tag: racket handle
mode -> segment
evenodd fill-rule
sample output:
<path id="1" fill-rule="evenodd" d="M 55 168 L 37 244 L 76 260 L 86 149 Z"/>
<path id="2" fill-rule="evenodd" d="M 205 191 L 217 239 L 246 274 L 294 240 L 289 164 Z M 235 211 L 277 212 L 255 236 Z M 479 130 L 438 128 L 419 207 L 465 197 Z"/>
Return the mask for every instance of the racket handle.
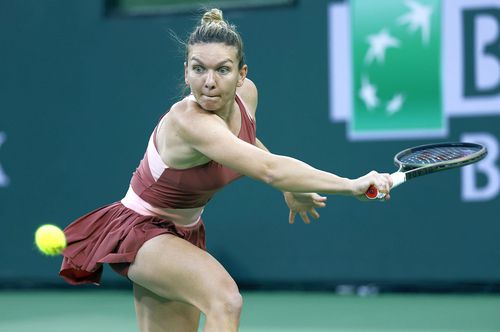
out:
<path id="1" fill-rule="evenodd" d="M 387 194 L 379 192 L 377 188 L 373 185 L 371 185 L 365 193 L 365 196 L 369 199 L 373 200 L 376 199 L 380 200 L 384 198 Z M 404 172 L 398 172 L 400 171 L 390 174 L 393 184 L 391 188 L 391 189 L 396 187 L 405 182 L 406 180 L 406 176 Z"/>

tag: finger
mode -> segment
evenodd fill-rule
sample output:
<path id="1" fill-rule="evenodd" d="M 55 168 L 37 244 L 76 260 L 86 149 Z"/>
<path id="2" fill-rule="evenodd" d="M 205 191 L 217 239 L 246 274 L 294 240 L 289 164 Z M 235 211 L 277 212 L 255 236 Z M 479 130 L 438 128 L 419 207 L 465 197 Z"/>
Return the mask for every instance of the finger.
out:
<path id="1" fill-rule="evenodd" d="M 393 181 L 392 178 L 389 173 L 385 173 L 382 175 L 384 175 L 388 184 L 389 188 L 389 190 L 391 189 L 393 185 Z"/>
<path id="2" fill-rule="evenodd" d="M 327 200 L 327 197 L 323 196 L 318 195 L 320 194 L 314 193 L 312 195 L 313 200 L 318 201 L 319 201 L 323 202 Z"/>
<path id="3" fill-rule="evenodd" d="M 314 193 L 312 197 L 313 198 L 313 202 L 316 207 L 321 207 L 321 208 L 326 206 L 327 197 L 321 196 L 315 193 Z"/>
<path id="4" fill-rule="evenodd" d="M 381 192 L 385 194 L 386 194 L 390 192 L 391 184 L 390 176 L 386 174 L 379 174 L 377 173 L 375 177 L 374 184 L 377 189 Z"/>
<path id="5" fill-rule="evenodd" d="M 324 202 L 318 202 L 314 201 L 315 208 L 316 207 L 322 208 L 326 206 L 326 203 Z"/>
<path id="6" fill-rule="evenodd" d="M 295 218 L 296 212 L 295 212 L 291 210 L 290 209 L 289 218 L 289 224 L 294 224 L 294 220 Z"/>
<path id="7" fill-rule="evenodd" d="M 388 193 L 390 190 L 390 181 L 383 175 L 379 175 L 378 183 L 378 187 L 380 191 L 381 191 L 384 193 Z"/>
<path id="8" fill-rule="evenodd" d="M 313 208 L 312 207 L 309 211 L 309 212 L 314 219 L 318 219 L 320 216 L 318 212 Z"/>
<path id="9" fill-rule="evenodd" d="M 308 224 L 312 223 L 311 222 L 306 212 L 302 211 L 304 212 L 301 212 L 299 213 L 301 217 L 304 222 L 304 223 Z"/>

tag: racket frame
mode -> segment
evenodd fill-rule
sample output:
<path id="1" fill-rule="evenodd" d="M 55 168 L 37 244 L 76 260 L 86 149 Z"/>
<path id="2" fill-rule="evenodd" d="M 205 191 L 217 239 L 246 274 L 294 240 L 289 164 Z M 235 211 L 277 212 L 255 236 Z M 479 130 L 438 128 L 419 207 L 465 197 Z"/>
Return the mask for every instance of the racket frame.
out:
<path id="1" fill-rule="evenodd" d="M 449 142 L 445 143 L 440 143 L 421 145 L 403 150 L 396 154 L 394 158 L 394 164 L 400 168 L 395 172 L 390 175 L 393 182 L 391 189 L 396 187 L 407 181 L 416 177 L 449 169 L 465 166 L 482 160 L 487 154 L 487 150 L 484 146 L 475 143 L 455 142 Z M 429 164 L 405 163 L 400 160 L 403 157 L 417 151 L 442 147 L 462 147 L 479 148 L 479 150 L 466 156 L 462 157 Z M 384 199 L 386 194 L 379 192 L 377 188 L 372 185 L 365 194 L 366 197 L 370 199 Z"/>

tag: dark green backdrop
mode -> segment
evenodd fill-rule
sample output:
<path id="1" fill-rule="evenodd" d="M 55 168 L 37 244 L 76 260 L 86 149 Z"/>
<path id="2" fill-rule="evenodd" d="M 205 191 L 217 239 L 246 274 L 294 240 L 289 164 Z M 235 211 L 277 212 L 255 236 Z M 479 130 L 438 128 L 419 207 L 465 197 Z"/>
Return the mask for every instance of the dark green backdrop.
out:
<path id="1" fill-rule="evenodd" d="M 10 186 L 0 189 L 0 220 L 2 227 L 0 278 L 1 282 L 60 282 L 57 276 L 59 260 L 40 256 L 33 246 L 33 233 L 38 224 L 51 223 L 65 226 L 81 215 L 102 205 L 122 199 L 132 173 L 142 157 L 150 134 L 158 118 L 181 93 L 183 58 L 179 46 L 169 35 L 170 28 L 184 38 L 198 18 L 193 14 L 140 18 L 110 18 L 104 16 L 104 0 L 0 1 L 0 129 L 8 138 L 0 149 L 0 164 L 10 178 Z M 454 171 L 419 179 L 394 191 L 393 198 L 388 204 L 366 204 L 347 197 L 328 197 L 329 207 L 321 211 L 321 220 L 310 225 L 287 223 L 288 212 L 279 192 L 249 179 L 240 180 L 219 193 L 207 208 L 204 217 L 208 231 L 208 248 L 241 283 L 355 282 L 417 283 L 422 282 L 500 282 L 500 246 L 499 197 L 487 202 L 462 203 L 460 199 L 460 172 Z M 259 86 L 258 137 L 274 152 L 296 157 L 317 167 L 354 178 L 373 169 L 393 171 L 392 155 L 407 146 L 431 142 L 427 140 L 349 142 L 346 138 L 346 124 L 329 121 L 327 19 L 327 1 L 298 1 L 294 6 L 228 11 L 225 16 L 237 25 L 245 40 L 249 77 Z M 448 140 L 458 140 L 463 132 L 490 132 L 499 139 L 500 116 L 484 118 L 450 118 Z M 121 280 L 108 270 L 107 281 Z"/>

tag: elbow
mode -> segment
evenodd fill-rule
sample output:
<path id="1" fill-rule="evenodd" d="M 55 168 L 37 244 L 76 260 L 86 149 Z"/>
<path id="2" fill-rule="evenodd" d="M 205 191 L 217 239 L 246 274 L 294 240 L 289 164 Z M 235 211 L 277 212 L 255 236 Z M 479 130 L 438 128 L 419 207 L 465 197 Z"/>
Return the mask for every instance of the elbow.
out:
<path id="1" fill-rule="evenodd" d="M 271 162 L 263 164 L 263 168 L 262 169 L 259 173 L 259 180 L 266 184 L 271 186 L 274 187 L 279 187 L 280 180 L 279 173 L 276 166 Z"/>
<path id="2" fill-rule="evenodd" d="M 275 177 L 271 174 L 269 173 L 265 173 L 261 176 L 260 180 L 266 184 L 274 187 L 277 185 L 277 181 Z"/>
<path id="3" fill-rule="evenodd" d="M 288 182 L 286 173 L 287 166 L 286 161 L 286 157 L 269 153 L 265 153 L 265 157 L 254 163 L 258 167 L 252 167 L 250 172 L 246 174 L 255 179 L 278 189 L 281 189 L 281 187 L 284 183 Z"/>

